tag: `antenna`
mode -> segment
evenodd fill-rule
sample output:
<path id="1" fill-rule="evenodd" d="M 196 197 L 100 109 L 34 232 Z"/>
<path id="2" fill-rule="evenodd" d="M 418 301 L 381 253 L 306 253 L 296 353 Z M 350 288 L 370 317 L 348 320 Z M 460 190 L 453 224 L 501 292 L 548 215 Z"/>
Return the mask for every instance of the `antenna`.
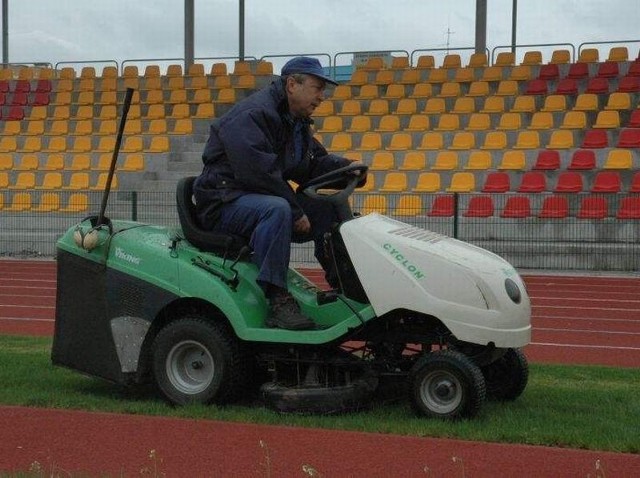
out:
<path id="1" fill-rule="evenodd" d="M 449 26 L 447 28 L 446 34 L 447 38 L 446 43 L 447 54 L 449 54 L 450 39 L 451 35 L 455 34 L 455 33 L 453 30 L 452 32 Z"/>

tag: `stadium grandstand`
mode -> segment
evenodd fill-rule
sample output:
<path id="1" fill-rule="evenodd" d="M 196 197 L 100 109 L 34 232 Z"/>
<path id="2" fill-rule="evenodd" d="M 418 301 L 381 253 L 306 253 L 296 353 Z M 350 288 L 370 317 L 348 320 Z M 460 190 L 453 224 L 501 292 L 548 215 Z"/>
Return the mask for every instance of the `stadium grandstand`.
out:
<path id="1" fill-rule="evenodd" d="M 370 165 L 369 181 L 353 197 L 353 208 L 363 214 L 377 212 L 485 247 L 505 257 L 518 268 L 628 271 L 640 268 L 640 40 L 569 45 L 528 45 L 517 54 L 499 47 L 478 54 L 474 48 L 419 50 L 411 52 L 354 52 L 342 55 L 353 59 L 347 68 L 328 55 L 327 72 L 340 81 L 314 115 L 317 138 L 331 151 Z M 179 177 L 200 174 L 202 153 L 211 119 L 223 114 L 231 105 L 272 81 L 275 59 L 268 56 L 258 59 L 209 59 L 195 62 L 186 70 L 179 61 L 126 61 L 119 65 L 99 62 L 73 65 L 5 65 L 0 71 L 0 256 L 54 256 L 56 237 L 80 219 L 98 211 L 114 147 L 126 87 L 135 88 L 134 100 L 128 115 L 107 212 L 110 217 L 178 226 L 174 190 Z M 312 253 L 305 247 L 295 250 L 297 263 L 311 261 Z"/>

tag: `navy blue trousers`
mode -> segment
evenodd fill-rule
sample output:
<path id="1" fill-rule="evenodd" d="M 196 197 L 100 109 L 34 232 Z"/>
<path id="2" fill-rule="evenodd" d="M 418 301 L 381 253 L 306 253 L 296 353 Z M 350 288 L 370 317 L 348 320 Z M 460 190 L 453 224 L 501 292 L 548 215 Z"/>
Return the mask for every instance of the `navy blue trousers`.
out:
<path id="1" fill-rule="evenodd" d="M 291 209 L 288 202 L 282 197 L 258 194 L 246 194 L 223 206 L 220 211 L 220 219 L 214 227 L 214 231 L 232 233 L 249 238 L 249 243 L 253 250 L 252 259 L 259 269 L 258 282 L 263 288 L 273 285 L 286 289 L 286 281 L 292 242 L 301 243 L 313 240 L 315 244 L 314 255 L 326 272 L 330 266 L 324 252 L 324 235 L 338 219 L 333 206 L 329 202 L 310 198 L 302 193 L 297 195 L 298 202 L 305 212 L 311 225 L 311 233 L 303 235 L 294 233 Z"/>

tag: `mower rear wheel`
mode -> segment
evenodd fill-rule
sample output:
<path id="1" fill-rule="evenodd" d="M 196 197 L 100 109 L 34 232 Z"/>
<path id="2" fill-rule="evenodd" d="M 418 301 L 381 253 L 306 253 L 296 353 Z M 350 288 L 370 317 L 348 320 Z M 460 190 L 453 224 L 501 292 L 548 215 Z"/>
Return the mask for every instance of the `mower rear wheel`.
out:
<path id="1" fill-rule="evenodd" d="M 525 389 L 528 382 L 528 362 L 523 352 L 520 349 L 508 348 L 504 355 L 490 364 L 481 368 L 483 374 L 485 379 L 488 399 L 498 401 L 512 401 L 519 397 Z"/>
<path id="2" fill-rule="evenodd" d="M 193 314 L 170 323 L 158 333 L 153 346 L 153 368 L 155 380 L 163 395 L 172 403 L 180 405 L 191 403 L 224 403 L 234 399 L 241 390 L 248 375 L 248 361 L 240 346 L 239 342 L 223 325 Z"/>
<path id="3" fill-rule="evenodd" d="M 429 417 L 448 419 L 470 418 L 478 414 L 486 398 L 485 381 L 479 368 L 470 359 L 460 352 L 446 350 L 430 353 L 419 359 L 413 367 L 409 375 L 411 400 L 412 408 L 419 414 Z"/>

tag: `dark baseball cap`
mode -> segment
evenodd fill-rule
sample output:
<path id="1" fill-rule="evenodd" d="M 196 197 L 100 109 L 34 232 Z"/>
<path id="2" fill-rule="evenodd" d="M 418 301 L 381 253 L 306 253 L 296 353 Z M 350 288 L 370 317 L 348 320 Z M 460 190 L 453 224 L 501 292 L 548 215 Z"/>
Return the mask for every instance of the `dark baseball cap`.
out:
<path id="1" fill-rule="evenodd" d="M 290 59 L 283 67 L 281 71 L 281 76 L 286 76 L 294 74 L 306 74 L 314 76 L 334 85 L 337 85 L 337 82 L 325 75 L 324 71 L 319 61 L 315 58 L 302 56 Z"/>

